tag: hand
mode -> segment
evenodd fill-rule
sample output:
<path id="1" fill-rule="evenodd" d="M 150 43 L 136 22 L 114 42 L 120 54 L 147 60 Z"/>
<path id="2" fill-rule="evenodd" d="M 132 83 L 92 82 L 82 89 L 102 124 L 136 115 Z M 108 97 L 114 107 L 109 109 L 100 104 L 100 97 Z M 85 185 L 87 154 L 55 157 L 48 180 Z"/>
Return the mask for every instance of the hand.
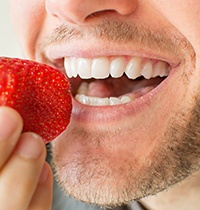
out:
<path id="1" fill-rule="evenodd" d="M 41 138 L 37 135 L 29 132 L 21 134 L 23 125 L 22 120 L 19 114 L 14 110 L 10 108 L 6 107 L 0 107 L 0 209 L 7 210 L 50 210 L 52 201 L 52 172 L 50 166 L 45 161 L 46 152 L 45 145 Z"/>

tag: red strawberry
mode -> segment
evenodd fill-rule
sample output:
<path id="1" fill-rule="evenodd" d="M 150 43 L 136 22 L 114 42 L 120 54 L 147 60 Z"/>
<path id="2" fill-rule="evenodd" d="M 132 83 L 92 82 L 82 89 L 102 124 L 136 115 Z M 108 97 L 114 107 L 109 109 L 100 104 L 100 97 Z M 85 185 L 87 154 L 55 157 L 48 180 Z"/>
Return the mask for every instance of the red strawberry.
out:
<path id="1" fill-rule="evenodd" d="M 24 123 L 23 131 L 31 131 L 36 133 L 43 137 L 45 143 L 47 143 L 55 138 L 65 130 L 70 121 L 70 117 L 72 108 L 72 103 L 70 91 L 70 85 L 64 74 L 53 68 L 44 64 L 40 64 L 33 61 L 7 58 L 2 57 L 0 60 L 0 105 L 9 106 L 17 110 L 22 116 Z"/>

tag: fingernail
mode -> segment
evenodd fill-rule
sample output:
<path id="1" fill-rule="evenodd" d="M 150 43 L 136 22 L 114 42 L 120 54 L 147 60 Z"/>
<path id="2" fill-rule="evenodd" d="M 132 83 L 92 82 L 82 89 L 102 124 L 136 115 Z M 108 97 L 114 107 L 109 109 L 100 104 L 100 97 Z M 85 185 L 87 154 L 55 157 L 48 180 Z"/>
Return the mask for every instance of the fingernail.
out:
<path id="1" fill-rule="evenodd" d="M 7 140 L 8 137 L 14 133 L 17 126 L 17 122 L 16 117 L 12 116 L 14 115 L 13 111 L 4 107 L 0 107 L 0 141 L 5 140 Z"/>
<path id="2" fill-rule="evenodd" d="M 43 183 L 46 182 L 46 181 L 48 178 L 49 173 L 48 168 L 46 164 L 44 164 L 41 174 L 40 173 L 39 183 Z"/>
<path id="3" fill-rule="evenodd" d="M 43 150 L 41 137 L 36 134 L 32 133 L 24 133 L 22 136 L 19 144 L 17 150 L 20 155 L 21 156 L 25 158 L 38 158 L 42 152 Z"/>

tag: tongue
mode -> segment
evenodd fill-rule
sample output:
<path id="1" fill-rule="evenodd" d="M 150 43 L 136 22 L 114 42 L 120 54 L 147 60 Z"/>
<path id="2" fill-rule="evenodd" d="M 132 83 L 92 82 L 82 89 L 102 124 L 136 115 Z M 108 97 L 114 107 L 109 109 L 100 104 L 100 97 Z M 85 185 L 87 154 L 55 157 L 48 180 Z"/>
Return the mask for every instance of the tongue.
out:
<path id="1" fill-rule="evenodd" d="M 158 85 L 164 79 L 158 78 L 156 78 L 147 80 L 142 78 L 135 80 L 131 80 L 126 77 L 127 76 L 122 76 L 124 77 L 116 79 L 110 78 L 103 80 L 94 80 L 89 83 L 88 89 L 87 96 L 91 96 L 103 98 L 108 97 L 118 97 L 127 94 L 136 92 L 141 89 L 148 87 L 154 87 Z"/>
<path id="2" fill-rule="evenodd" d="M 99 81 L 94 81 L 90 83 L 89 82 L 88 91 L 87 95 L 90 96 L 98 97 L 103 98 L 112 96 L 116 96 L 116 90 L 111 83 L 109 83 L 105 81 L 101 81 L 97 80 Z M 119 91 L 119 88 L 118 89 Z"/>

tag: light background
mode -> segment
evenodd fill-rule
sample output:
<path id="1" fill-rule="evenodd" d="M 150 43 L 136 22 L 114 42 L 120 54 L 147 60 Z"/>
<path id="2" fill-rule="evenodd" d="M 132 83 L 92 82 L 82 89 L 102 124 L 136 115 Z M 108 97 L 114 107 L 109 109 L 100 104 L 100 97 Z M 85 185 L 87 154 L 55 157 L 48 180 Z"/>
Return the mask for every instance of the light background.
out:
<path id="1" fill-rule="evenodd" d="M 13 31 L 10 20 L 9 7 L 9 0 L 0 0 L 0 56 L 17 57 L 22 57 L 22 53 L 18 42 Z"/>

